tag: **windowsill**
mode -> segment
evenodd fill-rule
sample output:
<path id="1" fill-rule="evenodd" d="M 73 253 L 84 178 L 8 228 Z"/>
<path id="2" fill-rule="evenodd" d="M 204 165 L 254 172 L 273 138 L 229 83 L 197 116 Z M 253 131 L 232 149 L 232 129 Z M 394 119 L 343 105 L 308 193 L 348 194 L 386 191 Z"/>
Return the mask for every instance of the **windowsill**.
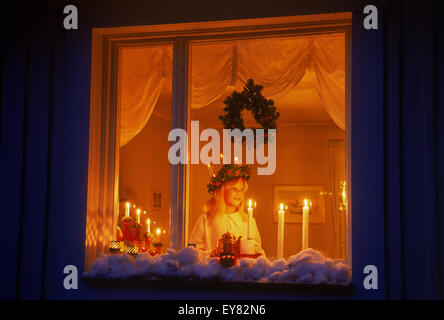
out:
<path id="1" fill-rule="evenodd" d="M 129 279 L 105 279 L 95 278 L 96 279 L 85 278 L 81 279 L 90 287 L 105 289 L 150 289 L 193 290 L 227 291 L 258 292 L 263 292 L 268 293 L 272 292 L 325 295 L 337 297 L 340 296 L 351 296 L 356 292 L 353 284 L 346 285 L 306 284 L 282 283 L 271 282 L 267 283 L 248 281 L 233 281 L 211 280 L 204 280 L 177 278 L 170 277 L 172 278 L 154 279 L 133 278 Z"/>

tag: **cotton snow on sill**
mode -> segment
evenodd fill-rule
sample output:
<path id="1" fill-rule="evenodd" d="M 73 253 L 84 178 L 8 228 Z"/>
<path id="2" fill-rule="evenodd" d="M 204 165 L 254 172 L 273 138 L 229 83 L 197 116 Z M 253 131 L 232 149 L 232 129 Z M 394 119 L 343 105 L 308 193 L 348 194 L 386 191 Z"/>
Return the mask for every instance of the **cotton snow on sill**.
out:
<path id="1" fill-rule="evenodd" d="M 251 281 L 265 283 L 323 284 L 334 285 L 348 285 L 351 281 L 351 268 L 347 265 L 325 257 L 318 251 L 311 249 L 304 250 L 297 254 L 285 259 L 271 261 L 264 257 L 253 259 L 247 258 L 238 260 L 236 265 L 230 268 L 225 268 L 221 266 L 216 258 L 206 259 L 199 250 L 193 247 L 187 247 L 178 251 L 168 248 L 166 254 L 153 256 L 147 255 L 139 255 L 135 257 L 124 255 L 100 255 L 94 262 L 89 272 L 84 273 L 85 279 L 120 279 L 143 278 L 147 279 L 167 277 L 177 277 L 189 279 L 217 280 L 228 281 Z"/>

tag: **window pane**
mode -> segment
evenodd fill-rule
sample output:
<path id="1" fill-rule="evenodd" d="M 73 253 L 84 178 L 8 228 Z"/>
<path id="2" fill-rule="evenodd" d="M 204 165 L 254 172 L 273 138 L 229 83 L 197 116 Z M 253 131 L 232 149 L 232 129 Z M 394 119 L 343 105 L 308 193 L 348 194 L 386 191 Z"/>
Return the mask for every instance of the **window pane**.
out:
<path id="1" fill-rule="evenodd" d="M 276 165 L 274 173 L 269 175 L 256 175 L 257 167 L 266 167 L 272 164 L 257 165 L 257 157 L 252 168 L 254 175 L 249 179 L 246 191 L 242 193 L 243 203 L 234 206 L 240 213 L 240 220 L 226 218 L 232 213 L 223 218 L 213 220 L 205 218 L 211 216 L 212 209 L 205 211 L 204 206 L 212 196 L 207 189 L 212 169 L 216 174 L 222 166 L 217 164 L 209 168 L 200 160 L 200 164 L 191 164 L 189 183 L 189 213 L 188 242 L 211 252 L 217 245 L 217 240 L 226 230 L 238 237 L 246 238 L 247 199 L 252 199 L 256 203 L 253 214 L 263 251 L 258 250 L 250 252 L 265 252 L 266 256 L 273 258 L 278 257 L 278 204 L 285 203 L 284 223 L 283 258 L 299 253 L 302 248 L 304 199 L 308 199 L 308 247 L 322 252 L 325 256 L 337 259 L 346 259 L 346 220 L 347 208 L 345 186 L 345 34 L 332 34 L 311 36 L 192 43 L 191 50 L 190 121 L 199 121 L 199 133 L 208 128 L 214 128 L 219 132 L 221 153 L 223 149 L 222 123 L 218 116 L 224 115 L 224 101 L 234 90 L 241 92 L 248 79 L 253 79 L 255 83 L 263 86 L 262 94 L 273 101 L 281 117 L 277 120 Z M 249 111 L 244 110 L 242 114 L 247 129 L 260 127 Z M 199 151 L 206 145 L 208 141 L 200 141 Z M 246 164 L 246 150 L 244 146 L 242 162 Z M 235 161 L 232 153 L 231 162 Z"/>
<path id="2" fill-rule="evenodd" d="M 144 251 L 146 236 L 151 235 L 151 250 L 155 250 L 153 244 L 160 241 L 163 245 L 162 252 L 168 247 L 169 231 L 169 216 L 170 166 L 168 158 L 168 151 L 169 147 L 168 134 L 171 127 L 171 113 L 172 45 L 154 45 L 151 46 L 124 48 L 119 51 L 119 95 L 120 117 L 120 151 L 119 174 L 119 218 L 116 238 L 127 240 L 131 240 L 139 247 L 139 251 Z M 126 214 L 132 219 L 129 225 L 123 221 Z M 125 209 L 128 203 L 130 209 Z"/>

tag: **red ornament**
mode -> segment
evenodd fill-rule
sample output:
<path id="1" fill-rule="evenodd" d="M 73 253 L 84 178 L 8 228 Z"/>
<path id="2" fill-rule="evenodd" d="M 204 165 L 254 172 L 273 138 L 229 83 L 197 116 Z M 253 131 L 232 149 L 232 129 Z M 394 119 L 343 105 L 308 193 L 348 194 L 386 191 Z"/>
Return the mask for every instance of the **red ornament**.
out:
<path id="1" fill-rule="evenodd" d="M 122 236 L 122 240 L 127 241 L 131 241 L 135 238 L 134 237 L 130 229 L 130 221 L 126 220 L 123 221 Z"/>
<path id="2" fill-rule="evenodd" d="M 137 227 L 135 228 L 134 229 L 134 239 L 136 240 L 140 240 L 140 229 L 141 228 Z"/>

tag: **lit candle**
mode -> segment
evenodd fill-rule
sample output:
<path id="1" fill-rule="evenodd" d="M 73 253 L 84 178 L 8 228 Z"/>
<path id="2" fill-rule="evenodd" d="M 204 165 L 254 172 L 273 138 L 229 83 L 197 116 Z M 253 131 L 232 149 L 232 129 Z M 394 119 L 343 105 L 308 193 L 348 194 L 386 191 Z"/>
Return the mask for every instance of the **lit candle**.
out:
<path id="1" fill-rule="evenodd" d="M 278 259 L 283 258 L 284 238 L 284 212 L 285 214 L 283 202 L 280 205 L 280 209 L 278 212 L 278 232 L 277 251 L 277 257 Z"/>
<path id="2" fill-rule="evenodd" d="M 140 224 L 140 214 L 141 210 L 139 209 L 136 210 L 137 218 L 137 223 Z"/>
<path id="3" fill-rule="evenodd" d="M 309 217 L 309 213 L 308 200 L 306 199 L 304 199 L 303 215 L 302 220 L 302 250 L 304 250 L 308 248 L 308 231 Z"/>
<path id="4" fill-rule="evenodd" d="M 253 215 L 252 200 L 250 199 L 249 198 L 248 216 L 247 233 L 247 239 L 252 239 L 252 219 Z"/>
<path id="5" fill-rule="evenodd" d="M 161 242 L 161 232 L 160 228 L 157 228 L 156 230 L 157 238 L 157 242 Z"/>
<path id="6" fill-rule="evenodd" d="M 130 204 L 128 201 L 126 204 L 125 213 L 125 217 L 129 217 L 130 215 Z"/>
<path id="7" fill-rule="evenodd" d="M 147 222 L 147 232 L 149 235 L 150 231 L 150 220 L 148 217 Z"/>

